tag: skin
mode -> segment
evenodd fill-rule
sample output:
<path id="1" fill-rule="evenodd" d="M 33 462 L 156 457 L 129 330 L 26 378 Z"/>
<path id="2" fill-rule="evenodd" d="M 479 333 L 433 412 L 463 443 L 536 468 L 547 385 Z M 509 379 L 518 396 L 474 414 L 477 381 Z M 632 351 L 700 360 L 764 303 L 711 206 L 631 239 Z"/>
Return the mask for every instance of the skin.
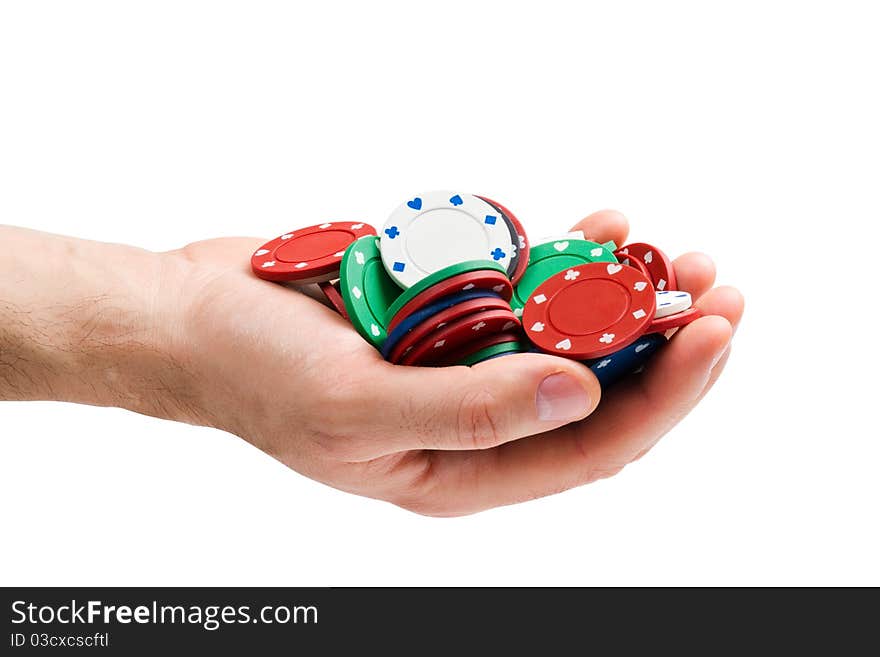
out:
<path id="1" fill-rule="evenodd" d="M 389 365 L 334 312 L 311 297 L 255 278 L 249 269 L 249 255 L 267 240 L 259 238 L 226 238 L 195 243 L 176 251 L 157 254 L 125 246 L 83 241 L 0 226 L 0 277 L 0 399 L 66 401 L 123 408 L 158 417 L 212 427 L 234 433 L 305 476 L 346 491 L 388 501 L 418 513 L 435 516 L 456 516 L 548 495 L 608 477 L 644 455 L 702 399 L 720 375 L 729 356 L 731 336 L 743 313 L 743 297 L 733 287 L 713 287 L 716 272 L 710 258 L 698 253 L 685 254 L 674 261 L 680 289 L 690 292 L 705 316 L 680 330 L 643 373 L 614 388 L 600 405 L 601 390 L 593 374 L 580 363 L 552 356 L 524 354 L 488 361 L 471 368 L 412 368 Z M 618 211 L 600 211 L 574 225 L 595 241 L 627 242 L 628 222 Z"/>

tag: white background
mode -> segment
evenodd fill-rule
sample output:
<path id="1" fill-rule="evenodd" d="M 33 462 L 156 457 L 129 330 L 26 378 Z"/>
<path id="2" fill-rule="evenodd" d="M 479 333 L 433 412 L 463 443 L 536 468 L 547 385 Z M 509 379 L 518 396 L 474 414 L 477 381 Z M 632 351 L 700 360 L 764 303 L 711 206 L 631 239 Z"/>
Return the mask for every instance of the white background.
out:
<path id="1" fill-rule="evenodd" d="M 256 2 L 6 2 L 0 5 L 0 222 L 163 250 L 206 237 L 242 234 L 272 237 L 291 228 L 337 217 L 381 223 L 393 207 L 419 190 L 451 188 L 486 194 L 512 207 L 533 235 L 562 231 L 589 211 L 614 206 L 630 216 L 634 237 L 658 243 L 672 254 L 699 249 L 716 257 L 720 282 L 742 287 L 748 308 L 726 375 L 703 404 L 649 455 L 616 478 L 547 499 L 461 519 L 433 520 L 330 489 L 295 474 L 233 436 L 110 410 L 43 403 L 0 403 L 0 583 L 9 585 L 718 584 L 880 584 L 876 410 L 877 248 L 880 182 L 877 21 L 868 3 L 649 3 L 445 2 L 280 3 Z"/>

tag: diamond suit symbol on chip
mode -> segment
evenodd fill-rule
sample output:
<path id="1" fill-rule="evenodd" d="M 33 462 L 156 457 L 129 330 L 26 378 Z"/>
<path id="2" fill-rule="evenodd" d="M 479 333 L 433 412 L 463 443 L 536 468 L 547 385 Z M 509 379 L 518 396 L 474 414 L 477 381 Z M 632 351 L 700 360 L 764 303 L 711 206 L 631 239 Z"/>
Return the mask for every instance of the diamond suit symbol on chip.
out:
<path id="1" fill-rule="evenodd" d="M 355 254 L 354 252 L 356 262 L 360 265 L 364 265 L 365 263 L 365 257 L 363 252 L 359 251 L 355 251 Z"/>
<path id="2" fill-rule="evenodd" d="M 403 272 L 405 269 L 405 263 L 397 261 L 393 263 L 393 267 L 392 267 L 395 272 Z"/>

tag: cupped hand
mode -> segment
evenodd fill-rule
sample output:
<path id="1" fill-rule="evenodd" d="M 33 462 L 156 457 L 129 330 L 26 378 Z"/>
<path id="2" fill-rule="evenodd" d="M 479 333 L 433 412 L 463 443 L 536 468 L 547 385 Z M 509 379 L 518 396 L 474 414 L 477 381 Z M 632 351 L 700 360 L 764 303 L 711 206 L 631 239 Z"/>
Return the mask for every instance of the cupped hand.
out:
<path id="1" fill-rule="evenodd" d="M 720 375 L 730 351 L 730 339 L 743 311 L 743 298 L 734 287 L 713 287 L 716 272 L 710 258 L 691 252 L 673 261 L 680 288 L 690 293 L 705 316 L 678 331 L 643 373 L 612 388 L 600 404 L 601 390 L 593 374 L 581 363 L 547 355 L 523 354 L 487 361 L 473 367 L 421 368 L 390 365 L 336 313 L 305 293 L 257 279 L 249 270 L 249 255 L 266 240 L 233 238 L 198 242 L 167 256 L 189 260 L 193 273 L 184 288 L 178 357 L 199 383 L 200 416 L 213 425 L 235 433 L 302 474 L 342 490 L 388 501 L 418 513 L 439 516 L 462 515 L 555 493 L 613 475 L 641 456 L 695 407 Z M 627 219 L 615 211 L 600 211 L 575 225 L 591 239 L 625 244 L 628 231 Z"/>

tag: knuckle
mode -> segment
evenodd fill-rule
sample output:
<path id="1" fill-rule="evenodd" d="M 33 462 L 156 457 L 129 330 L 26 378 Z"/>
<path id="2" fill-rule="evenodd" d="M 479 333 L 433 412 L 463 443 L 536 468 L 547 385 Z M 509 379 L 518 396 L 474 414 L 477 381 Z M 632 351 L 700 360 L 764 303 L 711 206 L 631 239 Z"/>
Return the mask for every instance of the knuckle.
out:
<path id="1" fill-rule="evenodd" d="M 463 449 L 484 449 L 496 446 L 501 443 L 506 432 L 506 410 L 495 395 L 486 390 L 478 390 L 467 394 L 460 400 L 457 416 L 457 435 L 459 443 Z"/>

